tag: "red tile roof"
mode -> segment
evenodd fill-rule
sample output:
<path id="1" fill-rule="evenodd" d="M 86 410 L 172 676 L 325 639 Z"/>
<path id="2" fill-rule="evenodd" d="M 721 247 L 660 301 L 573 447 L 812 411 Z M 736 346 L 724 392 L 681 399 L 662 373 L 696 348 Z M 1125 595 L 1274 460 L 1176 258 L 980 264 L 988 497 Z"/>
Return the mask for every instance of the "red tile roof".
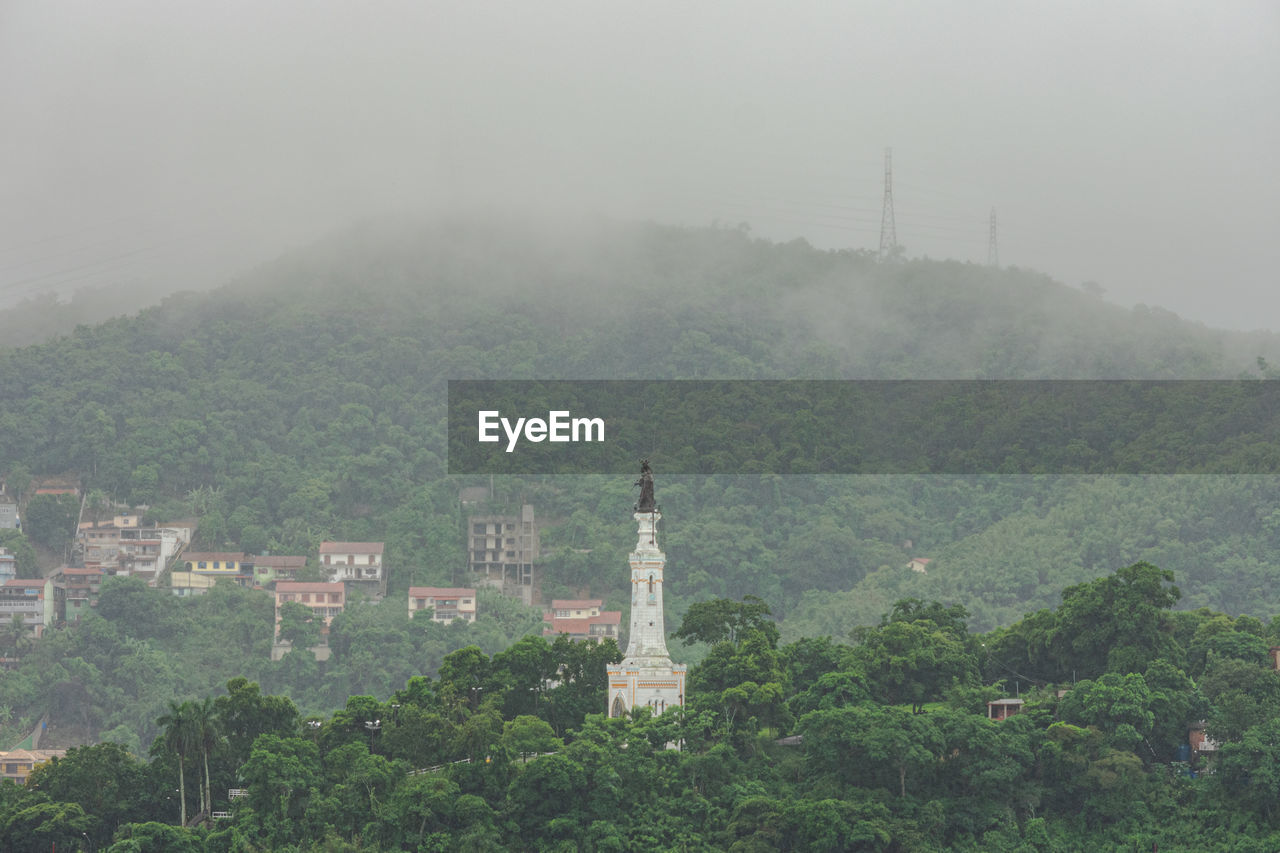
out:
<path id="1" fill-rule="evenodd" d="M 382 554 L 384 550 L 384 543 L 380 542 L 321 542 L 319 554 L 349 553 L 372 554 Z"/>
<path id="2" fill-rule="evenodd" d="M 544 634 L 558 634 L 589 635 L 590 620 L 585 618 L 574 619 L 565 618 L 556 620 L 549 625 L 544 627 Z"/>
<path id="3" fill-rule="evenodd" d="M 552 609 L 587 609 L 598 608 L 603 605 L 603 600 L 553 600 L 551 604 Z"/>
<path id="4" fill-rule="evenodd" d="M 13 750 L 0 752 L 0 761 L 24 763 L 28 762 L 41 763 L 55 757 L 63 757 L 67 754 L 67 749 L 38 749 L 34 750 L 17 749 Z"/>
<path id="5" fill-rule="evenodd" d="M 581 635 L 589 635 L 589 628 L 593 625 L 620 625 L 621 611 L 604 611 L 595 616 L 575 618 L 568 617 L 562 618 L 555 618 L 548 615 L 544 615 L 544 622 L 551 623 L 544 626 L 544 634 L 563 633 Z"/>
<path id="6" fill-rule="evenodd" d="M 44 584 L 44 579 L 14 579 L 6 581 L 3 586 L 7 588 L 42 588 Z"/>
<path id="7" fill-rule="evenodd" d="M 446 588 L 424 587 L 409 587 L 409 598 L 431 598 L 435 599 L 460 598 L 465 597 L 474 599 L 476 590 L 472 588 Z"/>
<path id="8" fill-rule="evenodd" d="M 283 581 L 276 584 L 276 593 L 289 592 L 333 592 L 344 591 L 346 587 L 341 583 L 315 582 L 295 582 Z"/>
<path id="9" fill-rule="evenodd" d="M 276 568 L 300 568 L 306 565 L 306 556 L 286 555 L 261 555 L 246 558 L 246 561 L 250 561 L 256 566 L 264 566 Z"/>
<path id="10" fill-rule="evenodd" d="M 544 618 L 544 621 L 551 623 L 544 626 L 544 635 L 564 633 L 568 634 L 586 636 L 590 634 L 590 626 L 595 625 L 620 625 L 621 611 L 605 611 L 596 616 L 577 618 Z"/>

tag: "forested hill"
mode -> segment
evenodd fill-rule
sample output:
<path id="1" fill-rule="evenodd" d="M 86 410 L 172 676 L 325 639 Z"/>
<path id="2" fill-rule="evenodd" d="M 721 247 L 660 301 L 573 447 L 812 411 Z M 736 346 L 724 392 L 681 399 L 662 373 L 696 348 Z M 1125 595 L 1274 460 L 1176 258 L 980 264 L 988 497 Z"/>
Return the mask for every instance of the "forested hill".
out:
<path id="1" fill-rule="evenodd" d="M 463 481 L 445 476 L 444 381 L 450 378 L 655 378 L 1232 377 L 1259 370 L 1255 360 L 1280 352 L 1275 336 L 1216 332 L 1156 309 L 1124 310 L 1037 273 L 921 259 L 879 265 L 868 253 L 819 251 L 801 242 L 769 244 L 740 229 L 604 224 L 576 227 L 491 223 L 367 225 L 254 271 L 216 292 L 171 297 L 159 306 L 36 346 L 0 351 L 0 471 L 77 472 L 91 487 L 166 515 L 200 512 L 200 546 L 293 553 L 312 550 L 322 537 L 387 541 L 394 591 L 416 582 L 448 582 L 464 560 L 456 495 Z M 1146 558 L 1176 572 L 1189 601 L 1235 610 L 1280 604 L 1262 580 L 1279 559 L 1271 480 L 1117 481 L 788 477 L 760 484 L 729 479 L 659 479 L 668 520 L 675 608 L 709 595 L 760 593 L 787 617 L 788 631 L 837 631 L 880 616 L 899 593 L 944 598 L 968 606 L 978 628 L 1010 622 L 1028 609 L 1055 602 L 1058 588 Z M 532 499 L 545 520 L 550 592 L 582 587 L 609 595 L 626 551 L 628 483 L 510 479 L 498 481 L 498 503 Z M 901 573 L 913 555 L 934 558 L 928 576 Z"/>
<path id="2" fill-rule="evenodd" d="M 452 366 L 505 378 L 533 368 L 539 376 L 583 378 L 811 377 L 858 378 L 1228 378 L 1254 368 L 1257 356 L 1280 359 L 1280 336 L 1212 330 L 1154 306 L 1124 309 L 1033 271 L 924 260 L 879 265 L 871 252 L 819 251 L 800 240 L 782 245 L 752 238 L 745 229 L 698 229 L 604 223 L 559 228 L 512 222 L 503 224 L 369 225 L 257 271 L 207 301 L 218 312 L 229 294 L 248 305 L 272 293 L 271 305 L 307 301 L 307 315 L 354 312 L 384 328 L 392 315 L 411 327 L 429 317 L 443 329 L 473 332 L 438 343 L 471 344 L 489 355 L 481 364 Z M 515 354 L 501 348 L 512 340 L 523 345 Z"/>
<path id="3" fill-rule="evenodd" d="M 557 227 L 510 221 L 502 223 L 378 223 L 361 226 L 259 268 L 214 293 L 176 297 L 143 314 L 143 325 L 157 332 L 168 325 L 200 335 L 196 325 L 221 319 L 237 324 L 273 311 L 272 325 L 305 317 L 345 316 L 353 322 L 336 337 L 351 338 L 366 318 L 378 329 L 399 328 L 476 328 L 476 347 L 492 354 L 507 338 L 526 339 L 536 354 L 538 370 L 558 376 L 647 377 L 742 376 L 746 370 L 782 377 L 951 378 L 1191 378 L 1233 376 L 1280 351 L 1275 334 L 1215 331 L 1156 307 L 1124 309 L 1034 271 L 925 260 L 879 265 L 870 251 L 819 251 L 800 240 L 782 245 L 752 238 L 746 229 L 596 223 Z M 58 311 L 49 298 L 39 296 L 0 314 L 0 344 L 24 343 L 110 312 L 84 292 L 84 311 Z M 518 367 L 489 359 L 474 368 L 501 377 Z M 504 331 L 495 339 L 484 318 L 495 318 Z M 654 345 L 634 348 L 641 328 Z M 773 337 L 778 330 L 794 334 L 784 342 Z"/>

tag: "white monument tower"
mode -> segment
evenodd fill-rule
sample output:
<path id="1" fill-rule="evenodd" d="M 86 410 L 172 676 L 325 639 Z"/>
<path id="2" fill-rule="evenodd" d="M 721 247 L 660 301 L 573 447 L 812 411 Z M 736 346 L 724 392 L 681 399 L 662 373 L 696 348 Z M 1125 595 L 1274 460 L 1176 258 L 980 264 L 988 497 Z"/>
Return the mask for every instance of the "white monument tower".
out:
<path id="1" fill-rule="evenodd" d="M 656 716 L 667 708 L 684 704 L 686 665 L 672 663 L 665 642 L 662 589 L 665 558 L 656 541 L 656 528 L 661 515 L 655 502 L 652 473 L 646 459 L 642 462 L 641 479 L 635 484 L 641 487 L 640 499 L 635 506 L 634 517 L 638 524 L 638 543 L 629 557 L 632 588 L 629 642 L 623 662 L 607 666 L 609 686 L 609 717 L 619 717 L 638 706 L 648 706 Z"/>

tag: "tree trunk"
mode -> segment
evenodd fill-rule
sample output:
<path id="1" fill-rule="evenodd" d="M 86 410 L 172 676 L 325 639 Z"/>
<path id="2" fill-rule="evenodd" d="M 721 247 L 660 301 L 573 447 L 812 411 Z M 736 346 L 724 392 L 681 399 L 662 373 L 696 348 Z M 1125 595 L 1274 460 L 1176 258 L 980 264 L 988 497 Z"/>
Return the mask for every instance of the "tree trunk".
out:
<path id="1" fill-rule="evenodd" d="M 180 770 L 180 825 L 186 828 L 185 790 L 185 779 L 183 759 L 179 754 Z"/>
<path id="2" fill-rule="evenodd" d="M 208 763 L 208 752 L 206 748 L 203 754 L 204 766 L 204 776 L 205 798 L 204 810 L 207 815 L 212 815 L 212 810 L 211 805 L 212 795 Z"/>
<path id="3" fill-rule="evenodd" d="M 906 772 L 905 763 L 899 766 L 900 784 L 900 796 L 905 797 L 905 778 Z"/>

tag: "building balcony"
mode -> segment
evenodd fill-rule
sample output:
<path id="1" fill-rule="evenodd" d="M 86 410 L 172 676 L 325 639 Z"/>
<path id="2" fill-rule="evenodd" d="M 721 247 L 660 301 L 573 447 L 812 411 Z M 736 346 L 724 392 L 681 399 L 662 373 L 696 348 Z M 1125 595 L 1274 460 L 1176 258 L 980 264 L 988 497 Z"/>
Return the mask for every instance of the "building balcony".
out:
<path id="1" fill-rule="evenodd" d="M 10 612 L 15 611 L 40 612 L 43 608 L 43 600 L 33 597 L 28 600 L 0 600 L 0 611 Z"/>

